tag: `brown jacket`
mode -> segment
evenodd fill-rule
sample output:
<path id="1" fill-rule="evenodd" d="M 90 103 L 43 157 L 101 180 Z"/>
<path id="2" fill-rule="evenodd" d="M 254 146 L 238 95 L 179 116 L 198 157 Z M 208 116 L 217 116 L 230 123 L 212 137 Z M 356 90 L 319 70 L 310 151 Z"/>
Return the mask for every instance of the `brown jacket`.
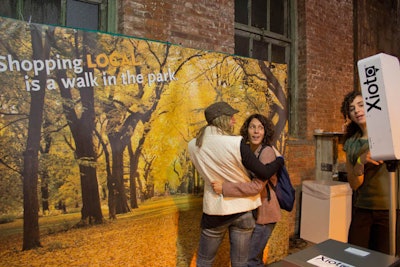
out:
<path id="1" fill-rule="evenodd" d="M 226 197 L 244 197 L 249 196 L 256 195 L 260 193 L 261 197 L 262 205 L 257 208 L 257 217 L 256 224 L 265 224 L 278 222 L 281 218 L 281 212 L 278 200 L 274 191 L 270 187 L 270 194 L 271 198 L 269 201 L 267 198 L 267 188 L 266 190 L 267 181 L 263 182 L 260 180 L 255 178 L 250 182 L 245 183 L 241 183 L 223 182 L 223 195 Z M 268 163 L 274 161 L 276 157 L 273 149 L 268 146 L 263 149 L 259 158 L 262 163 Z M 277 179 L 276 175 L 274 175 L 270 178 L 273 184 L 276 184 Z M 257 148 L 255 154 L 258 155 L 261 147 Z"/>

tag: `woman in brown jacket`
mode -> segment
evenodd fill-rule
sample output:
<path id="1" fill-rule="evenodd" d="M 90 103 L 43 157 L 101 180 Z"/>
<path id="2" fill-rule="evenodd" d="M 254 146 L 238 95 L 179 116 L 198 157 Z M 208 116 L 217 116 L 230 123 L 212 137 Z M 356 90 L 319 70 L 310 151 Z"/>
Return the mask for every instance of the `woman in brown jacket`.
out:
<path id="1" fill-rule="evenodd" d="M 263 259 L 263 251 L 274 228 L 276 223 L 281 219 L 281 213 L 279 203 L 273 189 L 268 185 L 268 181 L 262 181 L 256 178 L 251 181 L 253 182 L 239 183 L 226 182 L 222 183 L 218 182 L 213 183 L 213 188 L 217 194 L 221 194 L 225 197 L 241 197 L 260 194 L 261 196 L 262 205 L 258 207 L 254 214 L 256 218 L 256 225 L 251 238 L 249 250 L 248 266 L 264 266 Z M 271 146 L 272 137 L 274 133 L 272 122 L 264 116 L 260 114 L 253 114 L 246 120 L 241 128 L 240 132 L 246 142 L 262 163 L 268 163 L 274 161 L 276 157 L 275 148 Z M 276 185 L 277 178 L 274 174 L 270 179 Z"/>

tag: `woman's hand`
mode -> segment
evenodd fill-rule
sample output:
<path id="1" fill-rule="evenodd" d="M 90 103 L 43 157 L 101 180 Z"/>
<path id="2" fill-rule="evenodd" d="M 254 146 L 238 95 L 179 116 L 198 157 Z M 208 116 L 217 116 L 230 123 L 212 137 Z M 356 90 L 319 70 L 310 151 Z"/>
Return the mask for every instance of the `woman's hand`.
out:
<path id="1" fill-rule="evenodd" d="M 366 163 L 371 163 L 375 165 L 379 165 L 385 163 L 383 162 L 385 161 L 381 160 L 376 161 L 371 158 L 371 154 L 370 151 L 368 151 L 360 155 L 358 164 L 359 163 L 363 165 L 368 164 Z"/>
<path id="2" fill-rule="evenodd" d="M 223 182 L 217 181 L 213 182 L 211 184 L 215 193 L 220 195 L 221 193 L 222 195 L 222 186 Z"/>
<path id="3" fill-rule="evenodd" d="M 356 162 L 354 165 L 348 161 L 346 163 L 346 167 L 348 175 L 348 180 L 350 185 L 353 190 L 356 190 L 363 184 L 364 180 L 364 165 L 368 163 L 374 164 L 375 165 L 379 165 L 383 163 L 383 160 L 380 160 L 376 161 L 371 158 L 371 154 L 370 151 L 366 151 L 358 157 Z"/>

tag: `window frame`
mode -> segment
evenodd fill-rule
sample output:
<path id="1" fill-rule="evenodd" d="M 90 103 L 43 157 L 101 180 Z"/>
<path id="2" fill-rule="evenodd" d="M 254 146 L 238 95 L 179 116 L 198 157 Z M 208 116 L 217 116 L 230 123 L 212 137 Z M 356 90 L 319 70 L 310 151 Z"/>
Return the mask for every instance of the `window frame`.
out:
<path id="1" fill-rule="evenodd" d="M 289 37 L 291 32 L 290 29 L 290 13 L 291 0 L 283 0 L 284 11 L 284 15 L 283 22 L 284 20 L 283 34 L 274 33 L 269 30 L 270 26 L 270 11 L 271 13 L 270 4 L 271 0 L 267 0 L 267 12 L 266 16 L 267 24 L 267 29 L 255 27 L 251 25 L 252 21 L 252 0 L 248 0 L 247 5 L 247 24 L 241 23 L 235 21 L 235 36 L 245 37 L 249 39 L 248 48 L 249 46 L 248 56 L 253 58 L 253 40 L 261 41 L 265 41 L 265 43 L 268 47 L 267 51 L 267 60 L 271 62 L 272 56 L 272 44 L 285 48 L 285 63 L 290 64 L 290 48 L 292 41 Z"/>
<path id="2" fill-rule="evenodd" d="M 248 0 L 247 19 L 247 24 L 240 23 L 235 21 L 235 36 L 243 37 L 249 39 L 248 48 L 248 57 L 253 58 L 253 40 L 264 41 L 267 46 L 267 61 L 272 63 L 272 45 L 276 45 L 285 48 L 285 55 L 284 64 L 287 64 L 288 68 L 288 85 L 287 91 L 288 111 L 289 133 L 290 135 L 297 136 L 298 132 L 297 113 L 298 107 L 295 100 L 298 93 L 298 86 L 297 79 L 298 75 L 297 64 L 298 60 L 296 56 L 297 52 L 297 31 L 296 0 L 283 0 L 285 9 L 284 12 L 284 27 L 283 34 L 279 34 L 268 30 L 251 26 L 251 0 Z M 271 13 L 270 6 L 270 0 L 267 0 L 267 10 Z M 267 15 L 267 28 L 269 28 L 269 12 Z"/>

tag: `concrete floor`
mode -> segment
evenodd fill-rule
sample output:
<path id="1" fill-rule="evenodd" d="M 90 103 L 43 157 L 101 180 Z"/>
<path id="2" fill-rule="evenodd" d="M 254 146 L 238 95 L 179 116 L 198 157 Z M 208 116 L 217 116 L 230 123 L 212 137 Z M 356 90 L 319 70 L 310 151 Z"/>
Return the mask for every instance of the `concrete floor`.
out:
<path id="1" fill-rule="evenodd" d="M 294 237 L 296 238 L 290 238 L 289 243 L 289 254 L 292 254 L 302 250 L 310 246 L 314 245 L 314 243 L 307 241 L 298 237 Z"/>

